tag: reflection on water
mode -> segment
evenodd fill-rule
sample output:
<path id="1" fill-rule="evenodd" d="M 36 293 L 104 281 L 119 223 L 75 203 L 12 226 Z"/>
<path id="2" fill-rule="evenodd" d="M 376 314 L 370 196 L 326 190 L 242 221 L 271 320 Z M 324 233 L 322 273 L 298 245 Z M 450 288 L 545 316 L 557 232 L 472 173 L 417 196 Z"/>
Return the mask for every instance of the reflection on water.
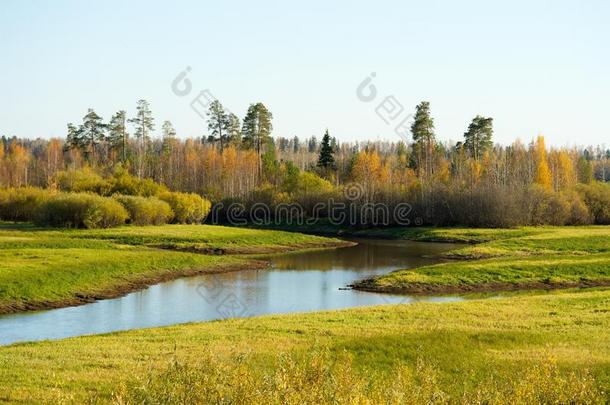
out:
<path id="1" fill-rule="evenodd" d="M 456 301 L 459 297 L 416 297 L 379 294 L 339 289 L 360 279 L 402 268 L 411 268 L 438 262 L 437 255 L 457 246 L 451 244 L 374 240 L 359 240 L 356 247 L 294 253 L 270 257 L 273 267 L 268 270 L 253 270 L 186 278 L 159 284 L 121 298 L 105 300 L 82 306 L 30 313 L 0 316 L 0 344 L 35 340 L 52 339 L 130 329 L 169 325 L 180 323 L 265 314 L 310 311 L 389 303 L 407 303 L 420 300 L 443 301 Z"/>

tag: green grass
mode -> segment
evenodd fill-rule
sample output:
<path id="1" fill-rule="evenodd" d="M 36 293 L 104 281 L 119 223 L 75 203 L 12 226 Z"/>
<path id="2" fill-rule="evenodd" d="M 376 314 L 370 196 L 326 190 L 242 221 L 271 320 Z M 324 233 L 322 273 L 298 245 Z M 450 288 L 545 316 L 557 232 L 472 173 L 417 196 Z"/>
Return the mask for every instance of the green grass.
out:
<path id="1" fill-rule="evenodd" d="M 331 403 L 339 401 L 419 403 L 423 402 L 502 403 L 600 403 L 610 400 L 610 289 L 583 289 L 514 295 L 490 299 L 474 299 L 453 303 L 421 303 L 208 322 L 0 347 L 0 403 L 82 403 L 88 400 L 125 403 L 205 403 L 222 399 L 226 403 Z M 63 301 L 83 289 L 95 294 L 115 282 L 117 286 L 161 271 L 177 273 L 200 266 L 212 270 L 218 265 L 249 260 L 245 256 L 196 254 L 157 247 L 200 251 L 213 250 L 248 253 L 327 245 L 330 240 L 276 232 L 200 226 L 132 227 L 98 231 L 54 231 L 4 225 L 0 227 L 0 297 L 12 304 L 40 298 Z M 405 229 L 379 230 L 375 236 L 422 240 L 475 242 L 479 243 L 449 253 L 450 257 L 463 259 L 382 276 L 373 282 L 390 289 L 474 289 L 481 286 L 562 286 L 610 279 L 610 227 L 544 227 L 503 230 L 473 229 Z"/>
<path id="2" fill-rule="evenodd" d="M 589 375 L 598 397 L 607 395 L 610 384 L 610 290 L 580 290 L 514 297 L 440 304 L 422 303 L 362 308 L 338 311 L 239 319 L 125 332 L 47 342 L 20 344 L 0 348 L 0 402 L 57 402 L 61 399 L 80 402 L 92 397 L 108 402 L 114 393 L 123 392 L 124 398 L 141 398 L 142 393 L 153 396 L 185 386 L 187 391 L 194 392 L 206 388 L 205 377 L 219 374 L 192 371 L 209 367 L 210 354 L 217 369 L 240 377 L 222 382 L 241 381 L 245 386 L 220 384 L 218 388 L 235 395 L 239 389 L 250 389 L 265 382 L 248 382 L 253 376 L 271 374 L 277 383 L 276 367 L 283 352 L 298 359 L 322 349 L 329 351 L 329 359 L 351 358 L 354 377 L 338 370 L 333 378 L 348 376 L 359 384 L 376 382 L 391 387 L 397 382 L 397 367 L 406 368 L 407 374 L 416 376 L 417 387 L 427 384 L 450 400 L 459 401 L 503 393 L 527 403 L 545 390 L 572 397 L 585 390 Z M 292 385 L 295 380 L 313 378 L 312 371 L 298 367 L 288 370 L 284 378 Z M 563 385 L 544 371 L 548 365 L 556 365 L 557 373 L 573 383 Z M 184 372 L 164 374 L 174 360 L 188 369 Z M 434 371 L 419 375 L 418 364 L 422 364 Z M 354 394 L 365 388 L 354 385 Z M 323 361 L 317 368 L 327 369 Z"/>
<path id="3" fill-rule="evenodd" d="M 77 304 L 93 299 L 115 296 L 157 281 L 204 272 L 215 272 L 235 268 L 261 264 L 250 259 L 233 255 L 209 255 L 197 253 L 210 249 L 217 253 L 252 253 L 334 245 L 340 241 L 325 238 L 281 232 L 197 225 L 174 225 L 143 227 L 124 227 L 100 231 L 80 230 L 48 230 L 26 225 L 1 224 L 0 229 L 0 313 Z M 173 251 L 169 249 L 195 251 Z M 157 249 L 161 246 L 167 249 Z"/>
<path id="4" fill-rule="evenodd" d="M 467 229 L 424 229 L 405 232 L 402 237 L 420 240 L 445 240 L 479 242 L 475 245 L 446 253 L 447 258 L 468 259 L 390 273 L 361 284 L 363 288 L 387 291 L 420 292 L 444 292 L 533 288 L 555 288 L 582 285 L 604 285 L 610 283 L 610 227 L 591 226 L 587 227 L 557 227 L 523 228 L 511 230 Z"/>
<path id="5" fill-rule="evenodd" d="M 79 231 L 73 238 L 91 238 L 99 240 L 111 240 L 115 242 L 136 245 L 159 246 L 183 249 L 206 250 L 220 250 L 230 253 L 261 253 L 291 249 L 298 247 L 325 246 L 338 242 L 327 238 L 290 232 L 204 225 L 167 225 L 165 226 L 128 227 L 110 229 Z"/>

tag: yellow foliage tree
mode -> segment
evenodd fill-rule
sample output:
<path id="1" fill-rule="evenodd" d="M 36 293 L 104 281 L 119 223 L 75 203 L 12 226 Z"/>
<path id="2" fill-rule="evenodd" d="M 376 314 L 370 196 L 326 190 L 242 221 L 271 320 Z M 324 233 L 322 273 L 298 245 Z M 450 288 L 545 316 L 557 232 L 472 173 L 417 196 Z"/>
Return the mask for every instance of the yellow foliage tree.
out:
<path id="1" fill-rule="evenodd" d="M 552 177 L 551 172 L 549 168 L 544 137 L 542 136 L 538 136 L 534 151 L 537 166 L 536 171 L 535 183 L 538 184 L 547 190 L 552 190 Z"/>
<path id="2" fill-rule="evenodd" d="M 6 168 L 8 175 L 9 185 L 15 187 L 20 187 L 28 184 L 28 164 L 31 158 L 30 151 L 21 145 L 15 140 L 10 143 L 7 156 L 6 157 Z"/>

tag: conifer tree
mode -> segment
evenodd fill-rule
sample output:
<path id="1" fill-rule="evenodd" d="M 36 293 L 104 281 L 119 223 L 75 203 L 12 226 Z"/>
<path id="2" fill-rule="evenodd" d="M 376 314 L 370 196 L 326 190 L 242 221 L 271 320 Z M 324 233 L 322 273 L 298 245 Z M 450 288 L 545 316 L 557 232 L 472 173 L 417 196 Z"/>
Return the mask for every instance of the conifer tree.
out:
<path id="1" fill-rule="evenodd" d="M 88 150 L 84 151 L 90 158 L 93 162 L 95 159 L 95 151 L 97 145 L 105 140 L 105 124 L 103 124 L 102 119 L 91 107 L 83 118 L 83 124 L 80 130 L 83 143 Z"/>
<path id="2" fill-rule="evenodd" d="M 331 145 L 331 139 L 329 133 L 327 129 L 322 139 L 319 156 L 317 164 L 318 167 L 326 171 L 329 170 L 334 170 L 336 166 L 335 161 L 333 154 L 334 153 L 333 149 Z"/>
<path id="3" fill-rule="evenodd" d="M 108 142 L 111 149 L 121 151 L 121 161 L 126 162 L 127 150 L 128 134 L 126 126 L 127 118 L 126 111 L 122 110 L 113 115 L 108 125 Z"/>
<path id="4" fill-rule="evenodd" d="M 426 176 L 430 176 L 432 173 L 432 157 L 435 144 L 434 122 L 430 114 L 430 103 L 425 101 L 417 105 L 414 121 L 411 127 L 412 136 L 415 144 L 414 147 L 416 151 L 417 159 L 417 169 Z"/>
<path id="5" fill-rule="evenodd" d="M 148 142 L 150 141 L 150 134 L 154 129 L 154 122 L 148 101 L 142 99 L 137 102 L 137 110 L 136 117 L 128 120 L 128 122 L 135 124 L 135 130 L 134 134 L 138 142 L 137 155 L 137 173 L 139 178 L 141 178 L 143 174 L 143 169 Z"/>
<path id="6" fill-rule="evenodd" d="M 224 150 L 224 147 L 228 140 L 228 132 L 230 123 L 228 114 L 225 111 L 223 105 L 217 100 L 213 100 L 210 104 L 207 114 L 208 118 L 208 129 L 210 133 L 208 141 L 213 143 L 218 142 L 220 146 L 220 151 Z"/>
<path id="7" fill-rule="evenodd" d="M 492 146 L 493 124 L 493 119 L 484 117 L 477 115 L 472 121 L 468 128 L 467 132 L 463 135 L 465 139 L 464 144 L 465 148 L 469 151 L 471 157 L 476 160 L 480 160 L 485 152 Z"/>

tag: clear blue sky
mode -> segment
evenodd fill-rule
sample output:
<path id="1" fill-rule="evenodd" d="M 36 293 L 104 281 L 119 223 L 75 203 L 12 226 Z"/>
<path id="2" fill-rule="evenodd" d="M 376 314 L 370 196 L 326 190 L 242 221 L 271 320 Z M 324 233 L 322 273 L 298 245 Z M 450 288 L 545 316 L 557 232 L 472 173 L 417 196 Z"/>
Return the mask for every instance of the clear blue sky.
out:
<path id="1" fill-rule="evenodd" d="M 495 118 L 496 142 L 507 143 L 518 137 L 527 142 L 541 132 L 551 144 L 561 145 L 610 143 L 610 2 L 604 0 L 576 1 L 517 1 L 505 2 L 475 1 L 256 1 L 161 2 L 145 1 L 29 1 L 5 0 L 0 3 L 0 134 L 34 137 L 64 136 L 66 122 L 78 122 L 90 106 L 106 119 L 117 110 L 125 109 L 132 115 L 137 99 L 149 99 L 159 130 L 163 120 L 172 120 L 181 137 L 202 135 L 206 125 L 188 104 L 200 90 L 208 89 L 241 118 L 250 102 L 263 101 L 274 114 L 274 136 L 321 136 L 326 127 L 341 140 L 397 139 L 391 127 L 375 114 L 376 103 L 391 94 L 410 112 L 420 100 L 429 100 L 440 140 L 458 140 L 476 113 Z M 373 71 L 379 98 L 367 104 L 356 98 L 356 88 Z M 178 97 L 171 90 L 171 81 L 188 65 L 193 89 L 190 96 Z"/>

